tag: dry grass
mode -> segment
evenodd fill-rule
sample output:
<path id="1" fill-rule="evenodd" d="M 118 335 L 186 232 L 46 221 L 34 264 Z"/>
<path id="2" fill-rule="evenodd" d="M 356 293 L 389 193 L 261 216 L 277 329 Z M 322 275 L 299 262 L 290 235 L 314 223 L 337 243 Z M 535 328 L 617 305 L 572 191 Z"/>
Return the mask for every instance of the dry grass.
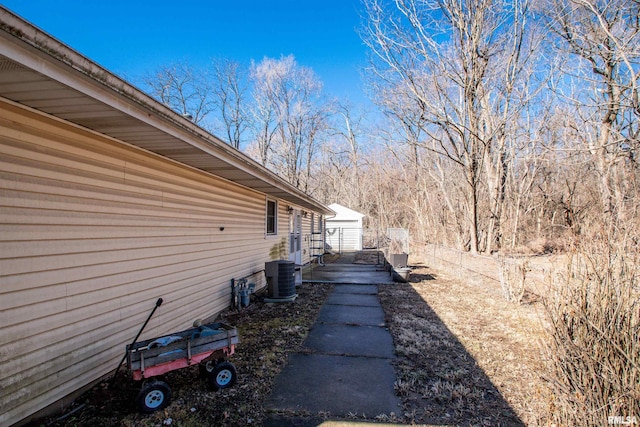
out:
<path id="1" fill-rule="evenodd" d="M 77 405 L 84 405 L 83 409 L 64 420 L 49 419 L 32 424 L 38 426 L 92 427 L 133 426 L 161 427 L 166 425 L 186 427 L 230 426 L 253 425 L 260 426 L 265 415 L 263 402 L 271 391 L 275 377 L 286 363 L 287 353 L 299 350 L 324 301 L 332 288 L 328 285 L 306 284 L 297 289 L 299 296 L 293 304 L 269 304 L 254 302 L 240 313 L 230 312 L 224 314 L 221 320 L 237 327 L 240 337 L 240 343 L 236 349 L 236 354 L 229 358 L 238 371 L 238 381 L 233 387 L 216 392 L 209 390 L 205 382 L 200 378 L 197 366 L 168 373 L 165 378 L 173 392 L 171 404 L 165 409 L 150 415 L 139 414 L 135 407 L 134 400 L 139 388 L 122 373 L 114 389 L 107 388 L 105 384 L 100 384 L 77 400 Z"/>
<path id="2" fill-rule="evenodd" d="M 402 397 L 407 420 L 416 423 L 474 425 L 540 425 L 546 422 L 548 392 L 540 376 L 542 371 L 540 341 L 542 333 L 539 317 L 540 306 L 534 305 L 516 305 L 504 301 L 499 284 L 493 282 L 487 285 L 472 284 L 448 276 L 443 272 L 422 266 L 414 270 L 410 284 L 381 286 L 381 298 L 394 339 L 398 356 L 396 392 Z"/>
<path id="3" fill-rule="evenodd" d="M 499 285 L 487 288 L 447 277 L 444 273 L 423 267 L 414 270 L 412 283 L 380 286 L 380 296 L 396 346 L 398 377 L 395 386 L 404 406 L 403 422 L 438 425 L 534 425 L 542 422 L 544 400 L 541 383 L 538 377 L 539 362 L 536 313 L 537 307 L 512 305 L 502 299 Z M 232 388 L 212 393 L 198 376 L 197 368 L 178 371 L 166 375 L 174 393 L 172 402 L 164 411 L 146 416 L 138 414 L 133 404 L 136 389 L 127 389 L 132 384 L 124 380 L 112 391 L 100 385 L 77 401 L 86 404 L 85 408 L 63 421 L 50 420 L 49 426 L 160 426 L 167 425 L 192 427 L 213 426 L 261 425 L 266 415 L 262 405 L 273 385 L 273 380 L 286 361 L 287 352 L 299 349 L 329 291 L 330 286 L 306 284 L 298 290 L 300 296 L 293 305 L 253 304 L 240 314 L 227 313 L 224 320 L 238 327 L 242 340 L 231 360 L 238 369 L 238 383 Z M 385 419 L 372 419 L 372 422 L 389 422 Z"/>

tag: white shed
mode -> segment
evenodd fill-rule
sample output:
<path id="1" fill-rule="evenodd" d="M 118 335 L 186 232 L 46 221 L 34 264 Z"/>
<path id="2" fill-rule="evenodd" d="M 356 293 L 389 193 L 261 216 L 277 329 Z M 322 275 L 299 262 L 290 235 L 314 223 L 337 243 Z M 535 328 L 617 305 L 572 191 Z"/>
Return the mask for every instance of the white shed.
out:
<path id="1" fill-rule="evenodd" d="M 339 204 L 336 203 L 329 205 L 329 208 L 336 212 L 335 216 L 326 218 L 326 242 L 335 251 L 343 251 L 362 250 L 363 224 L 363 218 L 365 215 L 348 208 Z"/>

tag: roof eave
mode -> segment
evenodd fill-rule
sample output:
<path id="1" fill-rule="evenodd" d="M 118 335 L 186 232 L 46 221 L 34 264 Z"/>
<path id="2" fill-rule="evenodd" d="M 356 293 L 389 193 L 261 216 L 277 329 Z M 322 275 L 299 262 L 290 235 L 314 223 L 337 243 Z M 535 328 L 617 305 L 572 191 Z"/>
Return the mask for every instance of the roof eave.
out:
<path id="1" fill-rule="evenodd" d="M 325 214 L 331 214 L 333 211 L 290 184 L 250 158 L 128 83 L 36 27 L 4 8 L 0 7 L 0 41 L 3 55 L 16 63 L 98 102 L 132 119 L 139 127 L 157 131 L 183 145 L 180 155 L 172 155 L 171 150 L 155 150 L 150 146 L 120 136 L 115 138 L 213 174 L 299 206 Z M 201 156 L 208 156 L 219 166 L 207 168 Z M 105 127 L 94 126 L 93 130 L 111 136 Z M 184 158 L 200 158 L 196 166 Z M 74 123 L 91 128 L 80 121 Z M 15 100 L 28 105 L 24 100 Z"/>

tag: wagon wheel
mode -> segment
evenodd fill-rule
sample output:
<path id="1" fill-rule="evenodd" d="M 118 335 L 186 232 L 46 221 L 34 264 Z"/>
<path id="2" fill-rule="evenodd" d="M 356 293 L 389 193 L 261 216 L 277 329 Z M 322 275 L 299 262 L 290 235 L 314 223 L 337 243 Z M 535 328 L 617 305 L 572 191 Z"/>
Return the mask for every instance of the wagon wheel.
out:
<path id="1" fill-rule="evenodd" d="M 163 409 L 168 405 L 171 398 L 171 391 L 169 385 L 162 381 L 154 380 L 155 381 L 148 382 L 143 385 L 136 399 L 139 410 L 143 413 L 151 413 Z"/>
<path id="2" fill-rule="evenodd" d="M 198 365 L 199 369 L 199 373 L 201 377 L 206 378 L 208 378 L 210 373 L 213 371 L 216 365 L 216 360 L 209 360 L 205 362 L 202 362 Z"/>
<path id="3" fill-rule="evenodd" d="M 222 389 L 230 387 L 234 385 L 236 381 L 237 377 L 236 369 L 232 363 L 226 361 L 217 364 L 213 368 L 208 374 L 208 382 L 211 388 L 216 391 Z"/>

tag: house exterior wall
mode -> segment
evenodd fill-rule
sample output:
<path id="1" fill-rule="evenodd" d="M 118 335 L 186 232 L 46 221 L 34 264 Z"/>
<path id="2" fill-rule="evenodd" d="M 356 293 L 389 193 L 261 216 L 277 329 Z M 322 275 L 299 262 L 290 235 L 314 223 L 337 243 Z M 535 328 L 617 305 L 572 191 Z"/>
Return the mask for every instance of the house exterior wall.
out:
<path id="1" fill-rule="evenodd" d="M 266 236 L 265 195 L 45 115 L 0 101 L 0 426 L 13 424 L 112 371 L 159 297 L 164 299 L 140 339 L 161 335 L 192 326 L 193 319 L 211 317 L 230 306 L 230 280 L 262 270 L 266 261 L 287 257 L 287 202 L 278 201 L 278 235 Z M 264 287 L 264 275 L 256 274 L 251 280 Z"/>

